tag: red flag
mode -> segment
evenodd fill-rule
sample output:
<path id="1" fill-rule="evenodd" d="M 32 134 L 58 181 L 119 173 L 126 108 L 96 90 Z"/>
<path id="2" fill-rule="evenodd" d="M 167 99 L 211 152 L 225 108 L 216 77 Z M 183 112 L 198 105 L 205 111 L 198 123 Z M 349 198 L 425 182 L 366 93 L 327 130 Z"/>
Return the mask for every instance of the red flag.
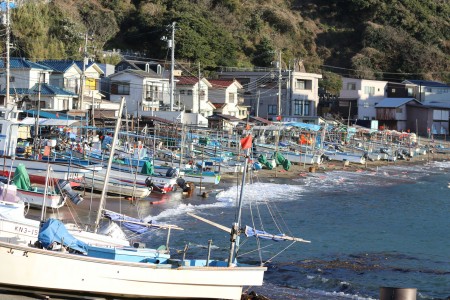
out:
<path id="1" fill-rule="evenodd" d="M 250 134 L 249 136 L 245 137 L 240 140 L 241 144 L 241 147 L 243 150 L 251 148 L 252 144 L 252 138 Z"/>
<path id="2" fill-rule="evenodd" d="M 276 121 L 281 121 L 282 118 L 281 115 L 278 115 L 276 119 L 278 120 Z"/>

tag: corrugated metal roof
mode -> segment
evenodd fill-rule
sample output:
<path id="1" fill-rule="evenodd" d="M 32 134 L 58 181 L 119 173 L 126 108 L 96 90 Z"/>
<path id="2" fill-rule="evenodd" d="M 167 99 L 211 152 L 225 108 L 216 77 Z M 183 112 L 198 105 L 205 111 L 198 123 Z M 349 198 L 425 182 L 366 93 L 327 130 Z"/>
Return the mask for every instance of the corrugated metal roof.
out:
<path id="1" fill-rule="evenodd" d="M 23 58 L 10 58 L 10 68 L 13 69 L 32 69 L 51 70 L 51 68 L 41 64 L 33 62 Z M 5 68 L 4 61 L 0 59 L 0 68 Z"/>
<path id="2" fill-rule="evenodd" d="M 428 87 L 437 87 L 450 88 L 450 86 L 444 83 L 439 82 L 435 81 L 419 80 L 406 80 L 402 83 L 411 83 L 419 86 Z"/>
<path id="3" fill-rule="evenodd" d="M 382 101 L 375 105 L 375 108 L 396 108 L 401 106 L 409 102 L 413 101 L 417 104 L 422 105 L 421 103 L 414 98 L 384 98 Z"/>

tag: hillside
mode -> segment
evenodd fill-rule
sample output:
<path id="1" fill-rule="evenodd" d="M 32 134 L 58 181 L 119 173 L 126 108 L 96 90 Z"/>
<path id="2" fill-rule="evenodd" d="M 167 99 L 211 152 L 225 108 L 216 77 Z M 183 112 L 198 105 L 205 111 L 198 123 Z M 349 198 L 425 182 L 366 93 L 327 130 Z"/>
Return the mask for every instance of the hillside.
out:
<path id="1" fill-rule="evenodd" d="M 307 71 L 314 72 L 328 71 L 346 76 L 391 80 L 410 78 L 450 82 L 450 3 L 444 0 L 244 0 L 53 0 L 48 3 L 34 0 L 14 10 L 12 20 L 13 40 L 17 50 L 11 54 L 35 59 L 54 58 L 67 58 L 80 59 L 82 52 L 85 32 L 89 33 L 87 52 L 98 60 L 114 63 L 118 57 L 105 58 L 100 54 L 103 49 L 127 49 L 144 53 L 150 58 L 168 61 L 170 57 L 166 42 L 160 39 L 164 36 L 170 37 L 170 24 L 176 21 L 176 59 L 186 70 L 196 74 L 197 63 L 208 72 L 214 72 L 220 66 L 246 67 L 251 66 L 270 67 L 277 51 L 282 50 L 283 67 L 291 66 L 301 60 Z"/>

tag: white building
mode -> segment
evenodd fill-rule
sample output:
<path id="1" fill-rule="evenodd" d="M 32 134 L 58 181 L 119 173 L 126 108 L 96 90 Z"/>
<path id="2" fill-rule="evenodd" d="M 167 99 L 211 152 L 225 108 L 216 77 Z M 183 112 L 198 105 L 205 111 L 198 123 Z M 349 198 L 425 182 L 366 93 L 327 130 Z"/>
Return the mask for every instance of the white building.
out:
<path id="1" fill-rule="evenodd" d="M 148 72 L 140 70 L 127 69 L 116 73 L 110 76 L 111 84 L 111 91 L 110 98 L 111 102 L 120 103 L 122 97 L 125 97 L 126 105 L 124 112 L 135 117 L 144 116 L 152 116 L 152 111 L 156 111 L 160 109 L 160 107 L 168 106 L 169 101 L 169 79 L 162 78 L 161 76 L 150 70 Z"/>
<path id="2" fill-rule="evenodd" d="M 208 80 L 203 77 L 200 81 L 197 77 L 189 76 L 176 76 L 176 89 L 175 94 L 177 95 L 175 103 L 175 107 L 179 109 L 179 110 L 183 110 L 189 113 L 198 113 L 205 117 L 212 115 L 214 107 L 208 99 L 209 94 L 209 90 L 212 86 Z"/>
<path id="3" fill-rule="evenodd" d="M 342 77 L 342 90 L 340 91 L 339 104 L 341 108 L 341 111 L 343 111 L 342 107 L 348 106 L 349 115 L 343 116 L 344 118 L 350 117 L 350 119 L 371 120 L 375 120 L 377 116 L 375 106 L 386 97 L 386 89 L 388 82 L 386 81 L 382 81 L 362 79 L 348 78 Z"/>

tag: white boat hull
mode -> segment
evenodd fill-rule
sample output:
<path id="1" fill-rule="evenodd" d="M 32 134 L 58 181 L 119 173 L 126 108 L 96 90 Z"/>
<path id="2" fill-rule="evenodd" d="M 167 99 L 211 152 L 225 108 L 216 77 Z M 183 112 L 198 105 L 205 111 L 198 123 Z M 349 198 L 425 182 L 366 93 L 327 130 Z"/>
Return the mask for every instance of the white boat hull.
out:
<path id="1" fill-rule="evenodd" d="M 39 249 L 0 242 L 0 260 L 2 264 L 0 271 L 0 284 L 19 289 L 41 290 L 59 294 L 70 294 L 97 295 L 122 297 L 163 298 L 209 298 L 214 297 L 226 299 L 241 299 L 242 286 L 262 286 L 265 267 L 194 267 L 159 264 L 137 263 L 132 263 L 101 259 L 66 253 Z"/>
<path id="2" fill-rule="evenodd" d="M 65 203 L 65 199 L 62 195 L 58 194 L 50 194 L 44 195 L 44 193 L 34 192 L 33 191 L 17 190 L 17 195 L 26 203 L 30 204 L 30 206 L 41 208 L 44 203 L 44 197 L 45 199 L 45 206 L 49 208 L 58 208 L 62 207 Z"/>
<path id="3" fill-rule="evenodd" d="M 295 153 L 289 152 L 283 152 L 282 155 L 287 159 L 293 163 L 302 164 L 316 164 L 318 165 L 322 164 L 323 160 L 322 155 L 316 154 Z"/>
<path id="4" fill-rule="evenodd" d="M 143 198 L 148 196 L 152 191 L 147 187 L 139 186 L 137 183 L 136 185 L 128 184 L 122 181 L 114 179 L 110 178 L 107 184 L 107 192 L 110 194 L 116 194 L 136 198 Z M 97 172 L 85 173 L 84 180 L 79 183 L 83 185 L 87 188 L 92 188 L 95 190 L 102 190 L 104 186 L 105 176 L 104 174 Z"/>
<path id="5" fill-rule="evenodd" d="M 38 238 L 40 222 L 36 220 L 29 219 L 24 217 L 24 203 L 9 203 L 4 201 L 0 201 L 0 241 L 12 243 L 18 245 L 24 245 L 33 244 Z M 98 234 L 89 232 L 82 230 L 74 224 L 66 224 L 66 227 L 71 235 L 86 243 L 97 246 L 108 246 L 112 247 L 117 246 L 129 246 L 129 242 L 123 238 L 117 238 L 110 235 Z"/>

